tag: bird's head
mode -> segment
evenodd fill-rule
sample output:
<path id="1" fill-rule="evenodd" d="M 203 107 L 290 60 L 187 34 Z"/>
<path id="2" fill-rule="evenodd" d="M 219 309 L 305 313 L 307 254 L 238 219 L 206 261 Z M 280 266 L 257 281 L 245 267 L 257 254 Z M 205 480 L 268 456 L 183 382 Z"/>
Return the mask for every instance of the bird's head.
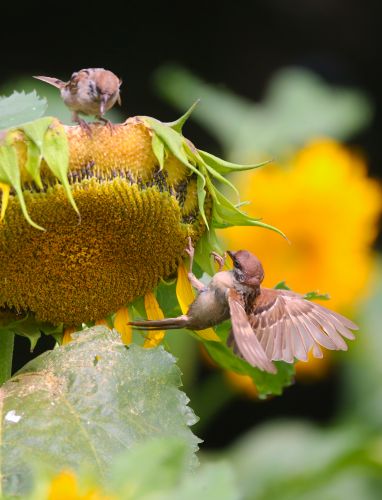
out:
<path id="1" fill-rule="evenodd" d="M 236 252 L 230 251 L 227 252 L 232 260 L 234 267 L 233 272 L 236 280 L 242 284 L 247 286 L 256 288 L 260 285 L 264 278 L 264 272 L 263 267 L 259 259 L 249 251 L 245 250 L 240 250 Z"/>

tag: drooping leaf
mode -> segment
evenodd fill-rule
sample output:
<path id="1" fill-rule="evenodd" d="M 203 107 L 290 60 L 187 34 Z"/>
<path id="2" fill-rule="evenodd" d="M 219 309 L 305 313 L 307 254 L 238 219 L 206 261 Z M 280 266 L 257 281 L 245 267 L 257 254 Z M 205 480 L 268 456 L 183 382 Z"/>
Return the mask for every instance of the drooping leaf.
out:
<path id="1" fill-rule="evenodd" d="M 53 173 L 59 180 L 65 190 L 66 196 L 77 213 L 79 212 L 72 194 L 71 188 L 67 176 L 69 165 L 69 147 L 67 137 L 63 126 L 56 120 L 53 121 L 45 132 L 42 150 L 42 154 L 48 166 Z"/>
<path id="2" fill-rule="evenodd" d="M 180 373 L 174 362 L 174 358 L 162 348 L 145 349 L 132 344 L 128 349 L 123 345 L 118 334 L 103 327 L 95 327 L 81 332 L 75 341 L 40 356 L 28 364 L 1 388 L 0 401 L 0 411 L 2 422 L 0 433 L 0 472 L 4 495 L 23 495 L 30 490 L 32 478 L 32 464 L 39 462 L 57 472 L 63 469 L 79 470 L 85 462 L 88 470 L 98 475 L 101 481 L 107 481 L 110 464 L 114 457 L 139 442 L 158 437 L 177 437 L 185 443 L 187 451 L 186 461 L 189 466 L 195 462 L 194 454 L 198 441 L 188 427 L 196 422 L 195 415 L 187 406 L 188 398 L 177 389 L 180 384 Z"/>
<path id="3" fill-rule="evenodd" d="M 29 223 L 31 225 L 37 229 L 44 230 L 42 227 L 37 224 L 31 219 L 27 210 L 23 193 L 21 186 L 21 181 L 17 153 L 14 147 L 9 144 L 0 145 L 0 182 L 11 186 L 17 194 L 21 209 L 25 218 Z"/>
<path id="4" fill-rule="evenodd" d="M 26 94 L 25 92 L 18 92 L 14 91 L 13 94 L 7 97 L 0 97 L 0 130 L 16 127 L 20 124 L 39 118 L 44 114 L 47 107 L 47 100 L 39 97 L 35 91 Z"/>

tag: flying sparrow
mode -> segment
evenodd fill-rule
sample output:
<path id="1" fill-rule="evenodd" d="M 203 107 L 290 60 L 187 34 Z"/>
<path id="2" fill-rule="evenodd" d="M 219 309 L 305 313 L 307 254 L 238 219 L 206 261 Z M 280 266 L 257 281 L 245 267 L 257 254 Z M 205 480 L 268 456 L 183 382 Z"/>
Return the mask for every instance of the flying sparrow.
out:
<path id="1" fill-rule="evenodd" d="M 64 82 L 56 78 L 41 76 L 33 76 L 38 79 L 54 86 L 60 90 L 61 96 L 64 102 L 72 112 L 72 120 L 78 123 L 89 132 L 90 130 L 89 125 L 77 115 L 80 113 L 84 115 L 93 115 L 97 118 L 103 121 L 111 127 L 111 123 L 102 116 L 113 107 L 116 102 L 121 106 L 120 90 L 120 86 L 122 82 L 115 74 L 108 70 L 101 68 L 90 68 L 88 69 L 82 69 L 77 72 L 74 72 L 68 82 Z"/>
<path id="2" fill-rule="evenodd" d="M 186 315 L 155 321 L 133 321 L 128 324 L 140 329 L 153 330 L 186 328 L 192 330 L 202 330 L 220 323 L 230 318 L 232 323 L 232 329 L 227 343 L 233 347 L 234 352 L 255 367 L 267 372 L 275 373 L 276 369 L 272 361 L 281 360 L 291 364 L 295 359 L 307 361 L 309 350 L 317 359 L 323 356 L 320 346 L 333 350 L 347 350 L 347 345 L 343 338 L 354 339 L 354 334 L 349 330 L 358 330 L 357 326 L 345 317 L 322 306 L 304 299 L 302 295 L 286 290 L 260 287 L 264 277 L 264 271 L 261 263 L 257 257 L 248 251 L 228 252 L 234 267 L 231 271 L 221 271 L 225 260 L 214 252 L 214 258 L 220 263 L 220 268 L 207 286 L 197 279 L 192 272 L 192 264 L 194 251 L 190 242 L 186 251 L 190 257 L 190 271 L 188 275 L 191 284 L 199 292 Z"/>

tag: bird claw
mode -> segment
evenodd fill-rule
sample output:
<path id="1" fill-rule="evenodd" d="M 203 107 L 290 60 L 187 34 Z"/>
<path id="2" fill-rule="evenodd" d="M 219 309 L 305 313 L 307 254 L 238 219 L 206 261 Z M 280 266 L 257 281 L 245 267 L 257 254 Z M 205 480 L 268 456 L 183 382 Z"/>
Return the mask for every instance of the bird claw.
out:
<path id="1" fill-rule="evenodd" d="M 74 121 L 76 121 L 83 131 L 87 134 L 90 139 L 92 139 L 92 131 L 90 125 L 84 120 L 80 118 L 78 118 Z"/>
<path id="2" fill-rule="evenodd" d="M 213 251 L 210 254 L 210 256 L 213 256 L 214 260 L 218 265 L 219 267 L 218 272 L 222 271 L 223 267 L 224 267 L 227 256 L 227 255 L 226 251 L 223 256 L 219 255 L 217 252 Z"/>
<path id="3" fill-rule="evenodd" d="M 100 116 L 102 117 L 98 117 L 99 120 L 104 123 L 104 124 L 109 130 L 111 135 L 113 135 L 116 130 L 116 125 L 114 124 L 109 120 Z"/>

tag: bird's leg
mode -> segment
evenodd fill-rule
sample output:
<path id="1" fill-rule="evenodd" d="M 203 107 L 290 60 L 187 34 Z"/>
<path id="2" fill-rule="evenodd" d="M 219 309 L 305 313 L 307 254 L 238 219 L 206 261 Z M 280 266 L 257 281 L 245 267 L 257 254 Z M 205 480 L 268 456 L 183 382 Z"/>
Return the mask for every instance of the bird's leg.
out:
<path id="1" fill-rule="evenodd" d="M 75 111 L 73 111 L 72 114 L 72 121 L 78 124 L 81 128 L 83 130 L 86 132 L 89 138 L 92 138 L 92 132 L 90 126 L 86 121 L 79 117 L 78 113 Z"/>
<path id="2" fill-rule="evenodd" d="M 185 251 L 188 255 L 190 260 L 189 265 L 189 267 L 188 278 L 191 284 L 196 290 L 201 291 L 205 289 L 206 288 L 205 284 L 196 278 L 192 271 L 194 255 L 194 249 L 193 247 L 191 238 L 189 236 L 188 241 L 188 246 Z"/>
<path id="3" fill-rule="evenodd" d="M 225 264 L 227 256 L 227 255 L 226 251 L 223 256 L 220 255 L 216 252 L 214 251 L 209 254 L 213 256 L 215 262 L 217 263 L 219 267 L 218 272 L 221 272 Z"/>

